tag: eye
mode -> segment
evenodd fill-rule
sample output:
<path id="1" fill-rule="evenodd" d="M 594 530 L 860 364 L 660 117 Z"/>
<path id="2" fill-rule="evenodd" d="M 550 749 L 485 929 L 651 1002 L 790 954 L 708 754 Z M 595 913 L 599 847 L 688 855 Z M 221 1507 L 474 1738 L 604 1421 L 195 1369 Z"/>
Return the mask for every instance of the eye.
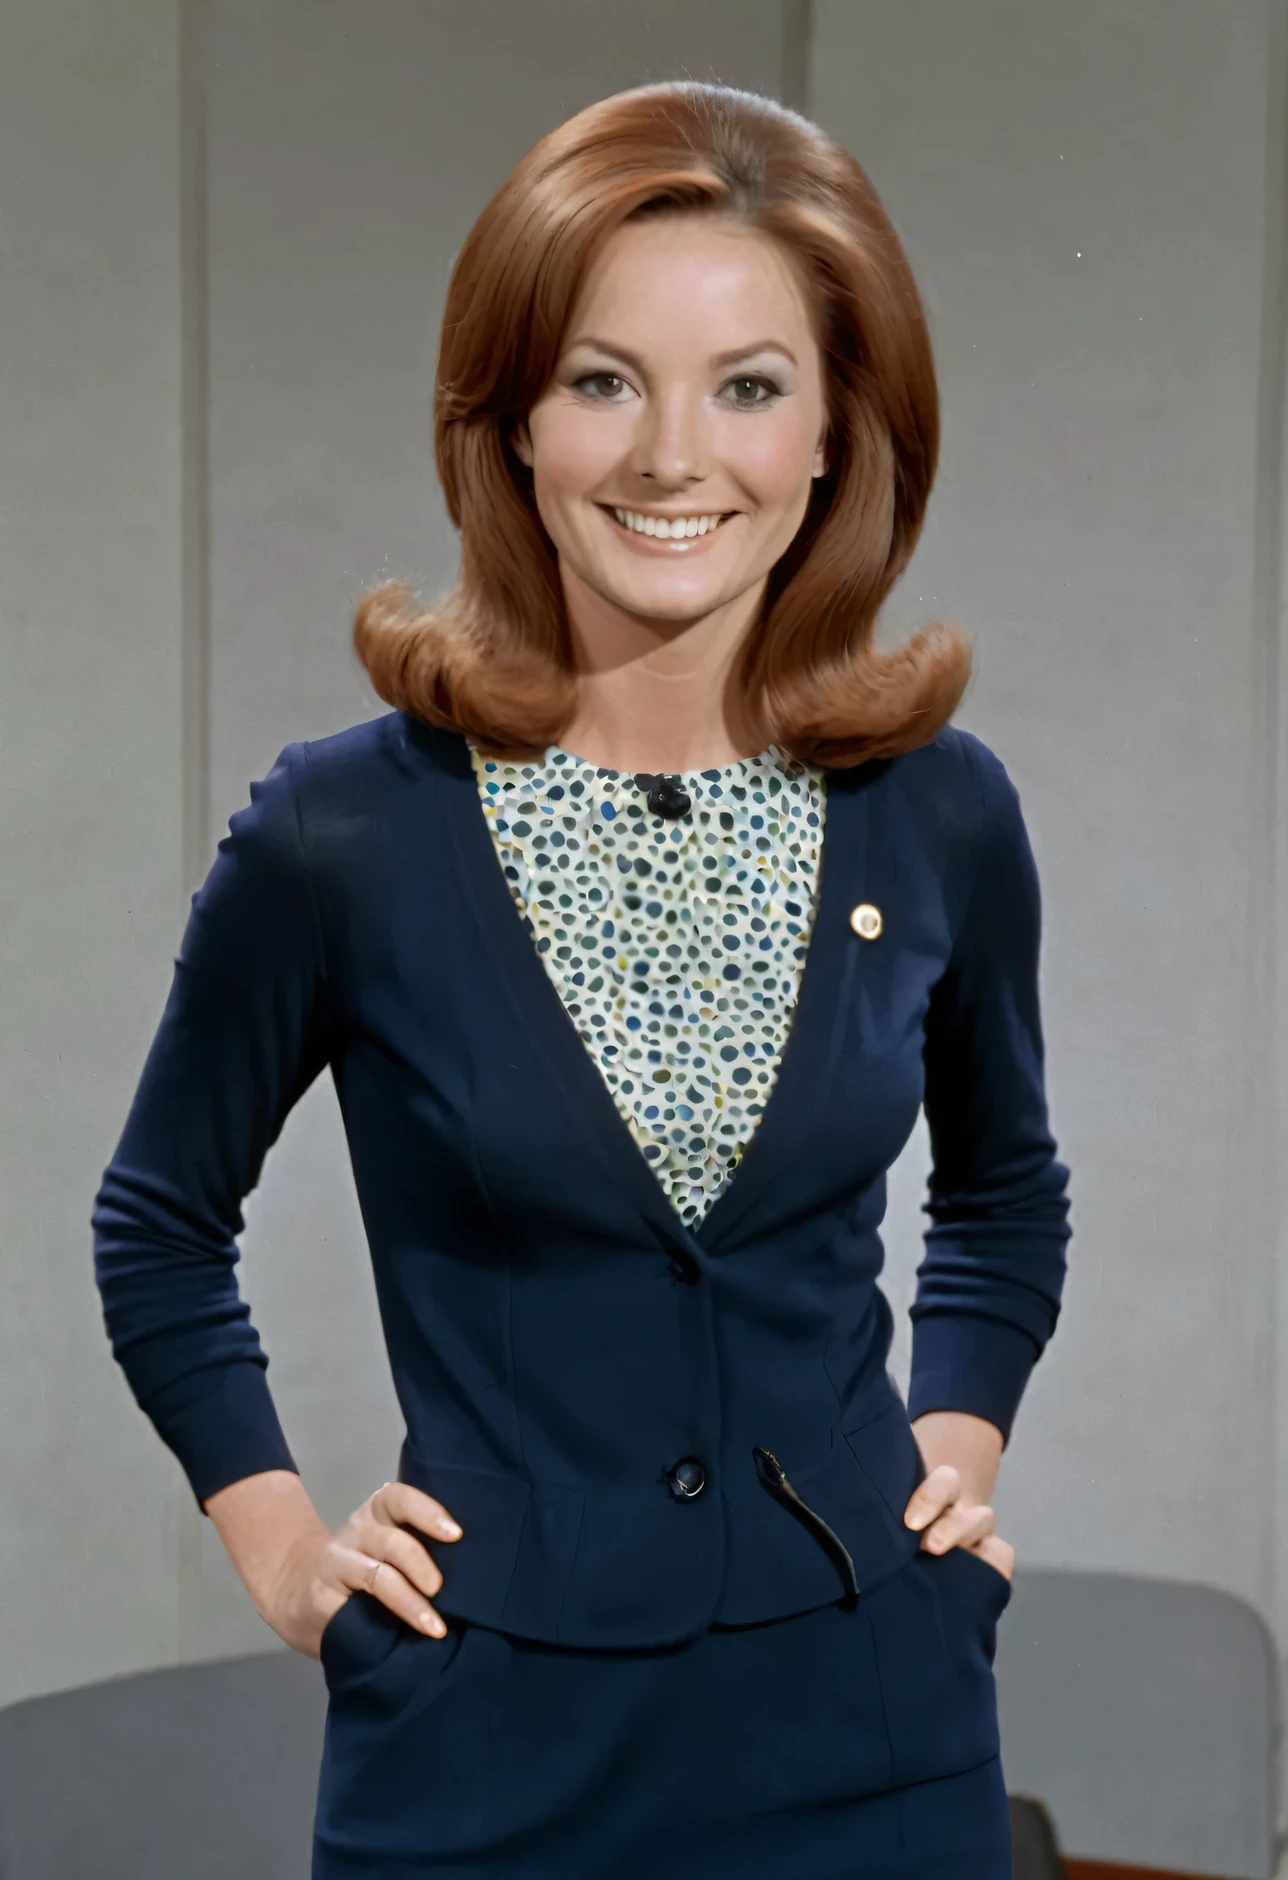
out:
<path id="1" fill-rule="evenodd" d="M 729 381 L 727 389 L 733 394 L 732 401 L 736 408 L 751 409 L 769 404 L 782 395 L 780 386 L 768 378 L 744 375 Z"/>
<path id="2" fill-rule="evenodd" d="M 574 388 L 589 397 L 606 402 L 620 402 L 622 396 L 629 388 L 620 376 L 607 372 L 596 372 L 582 377 L 574 381 Z"/>

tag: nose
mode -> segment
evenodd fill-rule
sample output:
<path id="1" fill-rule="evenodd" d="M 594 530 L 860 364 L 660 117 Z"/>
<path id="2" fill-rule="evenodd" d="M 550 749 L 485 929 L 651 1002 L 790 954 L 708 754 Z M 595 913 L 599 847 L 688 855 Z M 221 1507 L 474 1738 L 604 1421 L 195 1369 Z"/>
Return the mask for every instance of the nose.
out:
<path id="1" fill-rule="evenodd" d="M 631 452 L 631 469 L 666 490 L 679 490 L 706 477 L 710 471 L 710 434 L 702 395 L 682 387 L 670 387 L 666 392 L 644 401 Z"/>

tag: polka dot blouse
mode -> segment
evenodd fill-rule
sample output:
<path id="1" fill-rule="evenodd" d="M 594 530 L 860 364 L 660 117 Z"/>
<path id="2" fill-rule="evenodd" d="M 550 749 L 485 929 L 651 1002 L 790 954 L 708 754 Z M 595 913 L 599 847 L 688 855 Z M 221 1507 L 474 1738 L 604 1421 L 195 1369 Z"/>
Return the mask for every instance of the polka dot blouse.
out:
<path id="1" fill-rule="evenodd" d="M 775 1077 L 794 1012 L 813 916 L 824 815 L 822 775 L 772 749 L 724 768 L 681 774 L 681 785 L 692 801 L 691 813 L 672 821 L 652 813 L 633 775 L 597 767 L 555 746 L 541 762 L 513 766 L 472 753 L 484 812 L 515 902 L 554 984 L 631 1132 L 680 1217 L 694 1227 L 725 1186 L 751 1137 Z"/>

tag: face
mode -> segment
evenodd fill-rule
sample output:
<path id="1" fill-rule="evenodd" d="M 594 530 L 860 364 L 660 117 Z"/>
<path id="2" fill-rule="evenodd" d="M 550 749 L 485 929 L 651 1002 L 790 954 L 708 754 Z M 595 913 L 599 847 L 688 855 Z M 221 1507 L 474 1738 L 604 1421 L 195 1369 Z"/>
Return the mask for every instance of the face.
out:
<path id="1" fill-rule="evenodd" d="M 578 585 L 631 616 L 660 622 L 692 623 L 760 588 L 804 520 L 812 479 L 823 473 L 826 420 L 823 365 L 810 314 L 791 264 L 771 238 L 736 224 L 679 216 L 623 225 L 603 250 L 573 311 L 553 379 L 516 436 L 516 450 L 533 471 L 537 510 L 557 550 L 569 599 Z"/>

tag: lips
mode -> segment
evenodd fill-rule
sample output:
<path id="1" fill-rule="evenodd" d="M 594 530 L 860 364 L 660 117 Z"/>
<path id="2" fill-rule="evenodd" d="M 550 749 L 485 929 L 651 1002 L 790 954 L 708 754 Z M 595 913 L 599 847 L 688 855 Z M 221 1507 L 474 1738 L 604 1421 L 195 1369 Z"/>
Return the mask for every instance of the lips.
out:
<path id="1" fill-rule="evenodd" d="M 686 515 L 659 514 L 655 512 L 637 511 L 624 506 L 612 506 L 612 513 L 618 524 L 633 533 L 664 540 L 692 539 L 715 531 L 728 516 L 728 512 L 693 512 Z"/>
<path id="2" fill-rule="evenodd" d="M 711 537 L 738 512 L 696 511 L 681 515 L 633 510 L 625 506 L 601 504 L 600 509 L 631 542 L 632 547 L 653 552 L 692 552 Z"/>

